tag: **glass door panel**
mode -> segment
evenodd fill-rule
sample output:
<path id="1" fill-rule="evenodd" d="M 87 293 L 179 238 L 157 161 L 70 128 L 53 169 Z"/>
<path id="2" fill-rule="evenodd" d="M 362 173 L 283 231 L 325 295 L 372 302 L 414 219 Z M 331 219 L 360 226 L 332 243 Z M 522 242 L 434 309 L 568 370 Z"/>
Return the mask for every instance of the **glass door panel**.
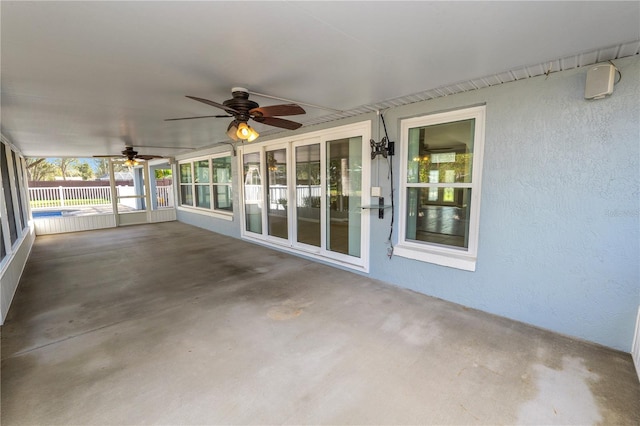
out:
<path id="1" fill-rule="evenodd" d="M 267 197 L 267 213 L 268 235 L 288 239 L 288 219 L 287 215 L 288 203 L 287 172 L 286 149 L 277 149 L 279 150 L 266 151 L 267 181 L 267 186 L 268 190 Z"/>
<path id="2" fill-rule="evenodd" d="M 352 256 L 360 257 L 361 239 L 361 213 L 362 195 L 361 191 L 362 173 L 362 137 L 355 137 L 329 141 L 327 143 L 327 217 L 328 225 L 326 230 L 327 240 L 327 250 Z"/>
<path id="3" fill-rule="evenodd" d="M 296 147 L 296 184 L 297 242 L 319 247 L 321 244 L 321 223 L 320 219 L 321 207 L 321 178 L 320 155 L 320 144 L 311 144 L 313 145 L 300 146 Z"/>
<path id="4" fill-rule="evenodd" d="M 261 176 L 260 153 L 256 152 L 243 155 L 244 183 L 245 222 L 246 231 L 262 234 L 262 189 Z"/>

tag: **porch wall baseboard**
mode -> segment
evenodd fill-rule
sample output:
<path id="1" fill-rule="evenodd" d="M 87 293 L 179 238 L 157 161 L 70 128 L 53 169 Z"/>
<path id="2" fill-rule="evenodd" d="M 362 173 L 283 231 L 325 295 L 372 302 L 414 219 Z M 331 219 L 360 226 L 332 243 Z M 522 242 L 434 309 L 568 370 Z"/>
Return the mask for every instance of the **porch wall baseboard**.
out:
<path id="1" fill-rule="evenodd" d="M 148 222 L 151 223 L 173 221 L 177 220 L 176 208 L 168 208 L 164 209 L 153 210 L 149 212 L 148 218 Z"/>
<path id="2" fill-rule="evenodd" d="M 103 215 L 79 216 L 42 218 L 34 219 L 35 231 L 36 235 L 43 235 L 91 230 L 107 228 L 111 228 L 116 226 L 115 216 L 112 214 L 107 214 Z"/>
<path id="3" fill-rule="evenodd" d="M 636 325 L 635 329 L 634 340 L 631 353 L 639 379 L 640 381 L 640 307 L 639 305 L 638 310 Z"/>

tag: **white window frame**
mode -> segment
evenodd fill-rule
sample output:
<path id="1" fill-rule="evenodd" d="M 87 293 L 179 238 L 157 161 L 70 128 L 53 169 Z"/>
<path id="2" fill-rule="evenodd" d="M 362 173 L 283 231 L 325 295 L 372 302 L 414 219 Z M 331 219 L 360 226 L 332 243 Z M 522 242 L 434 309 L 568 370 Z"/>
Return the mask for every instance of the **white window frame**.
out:
<path id="1" fill-rule="evenodd" d="M 225 220 L 232 221 L 234 213 L 233 211 L 218 209 L 215 208 L 214 196 L 213 191 L 217 185 L 227 185 L 232 187 L 232 207 L 235 211 L 233 200 L 233 187 L 232 183 L 226 184 L 213 183 L 213 160 L 217 158 L 230 157 L 233 165 L 233 156 L 228 152 L 223 152 L 217 154 L 202 156 L 181 160 L 178 163 L 176 176 L 177 180 L 177 190 L 178 202 L 176 208 L 178 210 L 196 213 L 214 217 Z M 195 163 L 201 161 L 209 161 L 209 180 L 208 184 L 210 193 L 210 208 L 196 207 L 196 186 L 197 188 L 195 169 Z M 181 188 L 182 186 L 190 185 L 192 189 L 193 202 L 193 206 L 183 204 Z M 191 170 L 192 182 L 188 184 L 181 183 L 180 167 L 185 164 L 190 164 Z"/>
<path id="2" fill-rule="evenodd" d="M 478 250 L 482 172 L 485 132 L 485 126 L 486 106 L 474 107 L 410 118 L 401 121 L 400 167 L 399 216 L 399 232 L 398 243 L 394 249 L 394 254 L 403 257 L 421 261 L 474 272 L 476 268 Z M 407 192 L 409 187 L 416 187 L 416 184 L 407 184 L 407 163 L 409 130 L 413 128 L 441 124 L 470 119 L 475 119 L 472 171 L 471 184 L 446 184 L 447 187 L 462 187 L 471 189 L 471 202 L 469 220 L 468 249 L 462 248 L 432 244 L 427 242 L 421 242 L 406 239 L 407 213 Z"/>
<path id="3" fill-rule="evenodd" d="M 362 137 L 362 205 L 369 204 L 368 189 L 370 185 L 371 163 L 370 154 L 371 120 L 347 125 L 338 127 L 260 143 L 254 143 L 238 148 L 237 167 L 239 171 L 239 211 L 241 218 L 241 235 L 243 239 L 252 240 L 257 242 L 314 258 L 322 261 L 365 272 L 369 272 L 370 213 L 366 211 L 362 211 L 361 226 L 361 237 L 360 257 L 351 256 L 326 250 L 326 179 L 325 175 L 326 165 L 326 150 L 327 142 L 344 138 Z M 266 178 L 265 151 L 287 147 L 287 159 L 289 195 L 288 212 L 289 227 L 288 240 L 268 235 L 265 208 L 262 214 L 262 234 L 247 231 L 245 219 L 244 186 L 244 173 L 243 154 L 260 152 L 263 203 L 266 198 Z M 298 243 L 295 239 L 295 223 L 297 223 L 297 213 L 295 206 L 295 147 L 320 143 L 321 175 L 322 196 L 321 201 L 321 248 Z"/>

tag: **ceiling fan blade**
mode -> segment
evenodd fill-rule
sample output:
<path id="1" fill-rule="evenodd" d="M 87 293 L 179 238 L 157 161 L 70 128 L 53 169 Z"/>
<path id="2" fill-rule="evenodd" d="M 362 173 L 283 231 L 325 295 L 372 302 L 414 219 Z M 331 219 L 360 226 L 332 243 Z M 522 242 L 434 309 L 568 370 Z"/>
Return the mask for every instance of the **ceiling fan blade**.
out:
<path id="1" fill-rule="evenodd" d="M 294 130 L 300 128 L 303 124 L 292 121 L 284 119 L 273 117 L 265 117 L 257 116 L 252 118 L 257 122 L 272 126 L 286 129 L 290 130 Z"/>
<path id="2" fill-rule="evenodd" d="M 163 121 L 171 121 L 186 120 L 204 118 L 225 118 L 234 117 L 231 115 L 210 115 L 206 116 L 196 116 L 190 117 L 176 118 L 166 119 Z"/>
<path id="3" fill-rule="evenodd" d="M 222 109 L 226 111 L 235 113 L 239 113 L 239 111 L 238 111 L 233 108 L 228 107 L 222 104 L 202 98 L 190 96 L 187 95 L 186 97 L 206 104 Z"/>
<path id="4" fill-rule="evenodd" d="M 123 156 L 119 155 L 94 155 L 91 157 L 96 158 L 119 158 Z"/>
<path id="5" fill-rule="evenodd" d="M 153 155 L 136 155 L 135 158 L 137 159 L 148 160 L 155 159 L 164 158 L 163 156 Z"/>
<path id="6" fill-rule="evenodd" d="M 303 108 L 296 104 L 284 104 L 280 105 L 275 105 L 255 108 L 249 111 L 250 114 L 260 115 L 264 117 L 284 116 L 305 114 L 306 112 Z"/>

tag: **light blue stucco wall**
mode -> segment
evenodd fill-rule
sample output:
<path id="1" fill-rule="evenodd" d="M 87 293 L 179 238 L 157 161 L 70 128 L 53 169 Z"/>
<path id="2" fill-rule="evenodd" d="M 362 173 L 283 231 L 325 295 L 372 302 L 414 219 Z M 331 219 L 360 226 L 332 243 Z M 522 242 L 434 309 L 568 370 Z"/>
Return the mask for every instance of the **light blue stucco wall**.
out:
<path id="1" fill-rule="evenodd" d="M 387 258 L 384 243 L 388 225 L 374 221 L 372 229 L 371 275 L 382 280 L 440 298 L 629 352 L 632 344 L 640 287 L 639 187 L 640 183 L 640 57 L 616 61 L 623 77 L 610 98 L 588 102 L 583 99 L 586 69 L 577 69 L 505 84 L 395 109 L 385 114 L 391 137 L 400 140 L 397 129 L 401 118 L 486 102 L 486 131 L 477 271 L 466 272 L 397 257 Z M 395 158 L 396 171 L 401 159 Z"/>
<path id="2" fill-rule="evenodd" d="M 381 220 L 371 215 L 370 277 L 453 302 L 629 352 L 631 348 L 637 311 L 640 304 L 640 204 L 640 58 L 636 56 L 616 61 L 623 75 L 612 96 L 602 100 L 583 100 L 586 69 L 574 69 L 386 110 L 384 115 L 391 140 L 400 142 L 399 127 L 400 119 L 483 103 L 486 107 L 486 130 L 477 270 L 469 272 L 387 255 L 390 214 Z M 186 212 L 178 212 L 178 220 L 235 237 L 240 235 L 240 216 L 236 213 L 233 223 Z M 391 195 L 387 164 L 381 160 L 373 160 L 371 185 L 382 186 L 385 197 Z M 379 141 L 378 119 L 374 113 L 301 130 L 300 133 L 366 120 L 373 121 L 372 135 Z M 401 159 L 396 156 L 393 161 L 397 189 Z M 234 172 L 234 189 L 239 183 Z"/>

